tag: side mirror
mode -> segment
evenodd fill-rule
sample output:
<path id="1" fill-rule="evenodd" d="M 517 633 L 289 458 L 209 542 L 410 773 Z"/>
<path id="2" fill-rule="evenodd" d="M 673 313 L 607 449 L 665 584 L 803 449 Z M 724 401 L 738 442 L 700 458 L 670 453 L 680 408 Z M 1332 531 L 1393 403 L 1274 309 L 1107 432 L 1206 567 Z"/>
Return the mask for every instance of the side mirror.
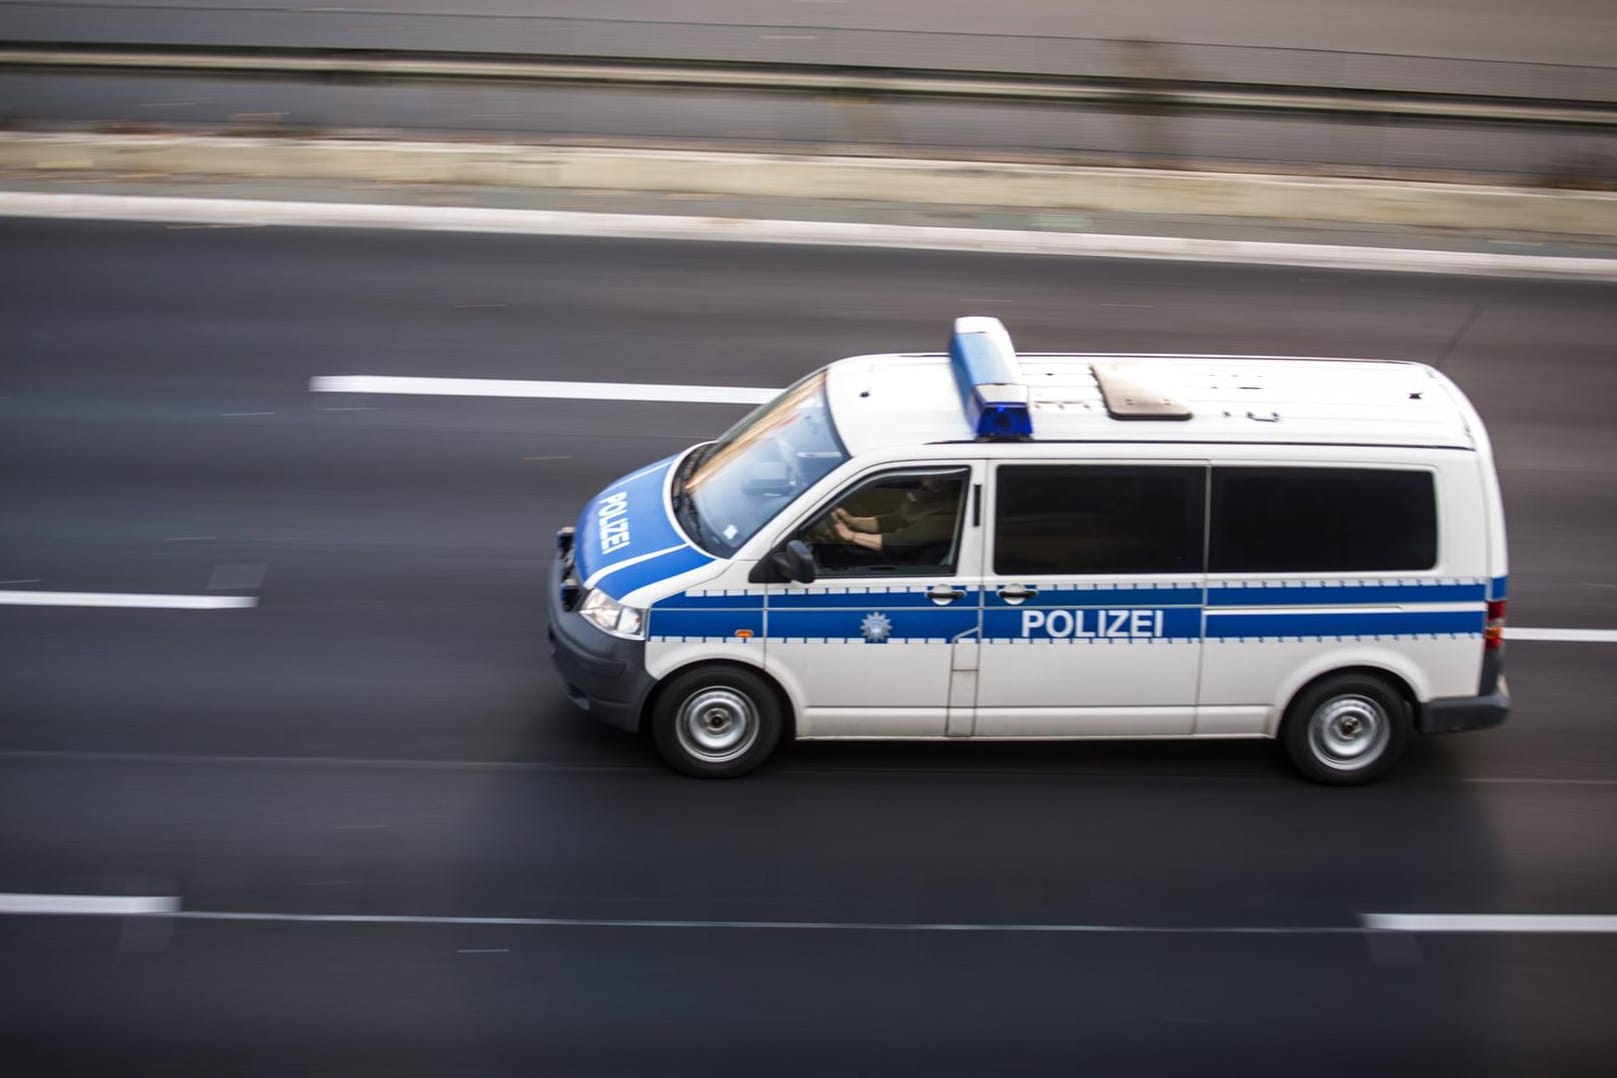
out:
<path id="1" fill-rule="evenodd" d="M 811 551 L 803 540 L 794 540 L 787 543 L 785 547 L 772 553 L 769 557 L 770 564 L 779 574 L 781 579 L 805 584 L 813 583 L 816 577 L 816 569 Z"/>

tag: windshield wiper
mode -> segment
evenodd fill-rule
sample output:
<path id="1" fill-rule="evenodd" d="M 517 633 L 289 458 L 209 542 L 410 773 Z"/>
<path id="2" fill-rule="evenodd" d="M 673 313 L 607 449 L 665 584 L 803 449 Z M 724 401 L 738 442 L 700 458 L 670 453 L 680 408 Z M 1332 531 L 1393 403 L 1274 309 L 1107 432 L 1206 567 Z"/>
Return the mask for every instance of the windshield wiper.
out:
<path id="1" fill-rule="evenodd" d="M 707 446 L 698 449 L 689 454 L 676 472 L 671 493 L 671 503 L 677 518 L 684 524 L 688 518 L 687 532 L 700 543 L 704 537 L 701 529 L 700 514 L 696 507 L 694 498 L 686 492 L 686 483 L 688 478 L 712 450 L 712 446 Z"/>
<path id="2" fill-rule="evenodd" d="M 690 475 L 694 470 L 702 450 L 698 449 L 690 453 L 679 466 L 674 475 L 671 487 L 671 501 L 676 513 L 681 507 L 688 499 L 685 487 Z"/>

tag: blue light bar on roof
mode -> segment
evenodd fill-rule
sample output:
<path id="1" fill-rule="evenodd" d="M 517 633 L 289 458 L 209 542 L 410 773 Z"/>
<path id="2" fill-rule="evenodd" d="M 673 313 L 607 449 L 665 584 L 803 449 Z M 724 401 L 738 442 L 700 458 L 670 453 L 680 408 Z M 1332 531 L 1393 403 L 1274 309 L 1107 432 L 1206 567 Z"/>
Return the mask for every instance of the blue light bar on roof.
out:
<path id="1" fill-rule="evenodd" d="M 951 366 L 961 394 L 967 420 L 979 439 L 1026 438 L 1033 435 L 1028 389 L 1022 381 L 1013 345 L 1003 324 L 997 318 L 973 316 L 957 318 L 950 344 Z"/>

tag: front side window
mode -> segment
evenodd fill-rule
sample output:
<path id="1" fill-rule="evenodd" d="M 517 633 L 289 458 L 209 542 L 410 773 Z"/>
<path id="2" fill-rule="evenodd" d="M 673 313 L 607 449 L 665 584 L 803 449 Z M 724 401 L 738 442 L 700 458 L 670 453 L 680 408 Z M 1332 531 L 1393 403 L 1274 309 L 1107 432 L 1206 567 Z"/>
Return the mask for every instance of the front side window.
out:
<path id="1" fill-rule="evenodd" d="M 1437 515 L 1433 476 L 1425 471 L 1349 468 L 1268 467 L 1219 467 L 1212 470 L 1213 510 L 1210 533 L 1210 563 L 1212 572 L 1364 572 L 1424 570 L 1435 566 L 1437 554 Z"/>
<path id="2" fill-rule="evenodd" d="M 993 565 L 996 576 L 1180 573 L 1201 572 L 1206 470 L 1189 466 L 1035 465 L 1004 465 L 997 469 Z"/>
<path id="3" fill-rule="evenodd" d="M 848 459 L 832 421 L 825 393 L 825 374 L 823 370 L 802 379 L 753 412 L 714 442 L 691 453 L 682 464 L 673 486 L 673 505 L 681 525 L 688 535 L 710 553 L 724 558 L 732 555 L 794 499 Z"/>
<path id="4" fill-rule="evenodd" d="M 818 570 L 822 575 L 952 575 L 957 564 L 964 506 L 970 473 L 969 468 L 942 468 L 884 474 L 858 484 L 792 537 L 808 542 Z"/>

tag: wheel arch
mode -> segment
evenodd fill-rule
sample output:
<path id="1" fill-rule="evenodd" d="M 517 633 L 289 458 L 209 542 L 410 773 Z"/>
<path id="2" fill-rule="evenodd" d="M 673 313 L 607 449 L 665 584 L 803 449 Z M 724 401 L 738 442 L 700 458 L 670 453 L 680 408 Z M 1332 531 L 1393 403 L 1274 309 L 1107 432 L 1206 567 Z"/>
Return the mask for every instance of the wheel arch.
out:
<path id="1" fill-rule="evenodd" d="M 796 739 L 797 716 L 791 698 L 779 681 L 761 665 L 732 658 L 694 658 L 664 672 L 655 683 L 643 702 L 638 716 L 637 731 L 643 734 L 649 731 L 649 722 L 669 684 L 681 675 L 693 670 L 704 668 L 729 669 L 744 671 L 760 679 L 772 691 L 780 708 L 783 721 L 782 737 L 788 739 Z"/>
<path id="2" fill-rule="evenodd" d="M 1419 698 L 1411 682 L 1399 671 L 1388 666 L 1365 663 L 1356 663 L 1333 667 L 1315 673 L 1294 687 L 1278 710 L 1272 736 L 1282 736 L 1286 722 L 1291 718 L 1294 704 L 1302 696 L 1324 681 L 1341 676 L 1361 676 L 1370 677 L 1387 684 L 1409 709 L 1409 718 L 1412 724 L 1418 719 L 1420 710 Z"/>

